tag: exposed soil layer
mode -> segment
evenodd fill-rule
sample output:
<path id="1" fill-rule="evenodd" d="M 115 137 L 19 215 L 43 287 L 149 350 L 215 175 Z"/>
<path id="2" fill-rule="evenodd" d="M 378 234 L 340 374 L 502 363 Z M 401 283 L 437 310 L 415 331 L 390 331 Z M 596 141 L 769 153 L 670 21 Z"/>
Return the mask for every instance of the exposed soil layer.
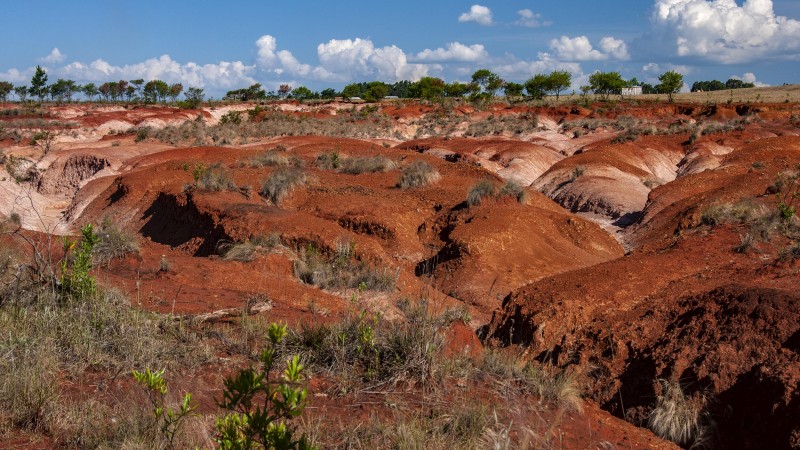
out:
<path id="1" fill-rule="evenodd" d="M 775 178 L 800 164 L 800 127 L 793 103 L 710 104 L 646 102 L 591 103 L 539 107 L 524 104 L 446 105 L 388 102 L 381 105 L 307 104 L 296 102 L 268 105 L 241 126 L 268 125 L 272 113 L 291 117 L 285 127 L 334 123 L 326 134 L 369 138 L 294 136 L 295 130 L 235 141 L 245 128 L 215 127 L 224 114 L 256 106 L 240 104 L 196 111 L 162 107 L 68 105 L 50 108 L 42 115 L 64 129 L 50 153 L 16 138 L 1 141 L 0 218 L 18 214 L 23 229 L 52 234 L 75 234 L 81 225 L 109 220 L 137 237 L 139 251 L 95 268 L 100 284 L 121 288 L 136 307 L 179 316 L 242 307 L 253 299 L 267 297 L 273 303 L 269 318 L 295 324 L 337 320 L 353 312 L 354 305 L 395 320 L 403 317 L 397 305 L 402 299 L 425 299 L 436 312 L 458 306 L 472 319 L 448 331 L 447 354 L 480 356 L 485 344 L 518 346 L 527 357 L 578 370 L 589 398 L 584 415 L 555 413 L 551 409 L 504 411 L 504 418 L 530 422 L 568 448 L 675 448 L 644 428 L 666 381 L 679 383 L 687 396 L 705 404 L 707 434 L 717 448 L 800 448 L 800 283 L 795 222 L 777 219 Z M 383 291 L 351 287 L 323 289 L 300 279 L 295 273 L 305 249 L 329 258 L 347 249 L 355 262 L 396 276 L 396 282 Z M 365 420 L 376 414 L 391 413 L 387 395 L 353 401 L 319 395 L 311 403 L 318 416 Z M 135 128 L 163 129 L 197 119 L 201 114 L 206 132 L 225 134 L 228 146 L 196 146 L 177 137 L 140 139 Z M 261 194 L 268 179 L 284 170 L 302 171 L 305 181 L 273 200 Z M 398 187 L 403 172 L 420 160 L 439 173 L 432 183 L 414 187 Z M 274 246 L 242 261 L 224 258 L 224 247 L 250 240 L 269 240 Z M 744 205 L 760 219 L 708 218 L 709 211 L 722 205 Z M 488 195 L 478 205 L 468 202 L 470 190 L 483 181 L 499 189 L 509 181 L 511 195 Z M 214 367 L 215 378 L 192 388 L 207 404 L 224 368 Z M 212 168 L 226 176 L 219 190 L 204 188 L 199 175 Z M 464 395 L 484 395 L 471 386 Z M 35 131 L 20 125 L 21 135 Z"/>

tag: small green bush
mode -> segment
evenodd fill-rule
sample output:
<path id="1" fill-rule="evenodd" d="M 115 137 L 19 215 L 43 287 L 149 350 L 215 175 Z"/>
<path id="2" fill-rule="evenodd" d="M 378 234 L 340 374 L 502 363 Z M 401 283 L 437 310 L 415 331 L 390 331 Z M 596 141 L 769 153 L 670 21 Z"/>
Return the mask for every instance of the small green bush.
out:
<path id="1" fill-rule="evenodd" d="M 278 354 L 277 349 L 287 332 L 285 325 L 272 324 L 269 329 L 267 345 L 260 357 L 260 367 L 243 369 L 236 374 L 225 379 L 222 399 L 217 404 L 228 411 L 226 415 L 216 420 L 216 441 L 223 450 L 263 448 L 264 450 L 275 449 L 288 450 L 292 449 L 309 450 L 315 448 L 309 443 L 305 433 L 297 437 L 298 432 L 292 421 L 301 415 L 306 405 L 307 389 L 300 386 L 304 378 L 304 368 L 297 355 L 289 359 L 281 375 L 276 374 L 274 369 Z"/>
<path id="2" fill-rule="evenodd" d="M 228 112 L 221 116 L 219 123 L 222 125 L 230 124 L 235 125 L 241 125 L 242 121 L 242 116 L 241 111 L 232 110 Z"/>
<path id="3" fill-rule="evenodd" d="M 290 168 L 283 168 L 273 172 L 267 180 L 263 184 L 260 195 L 270 200 L 273 204 L 277 205 L 292 192 L 295 188 L 305 185 L 307 181 L 307 174 L 301 170 Z"/>
<path id="4" fill-rule="evenodd" d="M 339 154 L 335 151 L 327 153 L 320 153 L 315 160 L 315 164 L 318 168 L 326 170 L 335 170 L 339 168 L 341 163 L 341 159 Z"/>
<path id="5" fill-rule="evenodd" d="M 397 184 L 397 187 L 404 189 L 432 184 L 438 181 L 441 177 L 438 171 L 432 166 L 426 162 L 421 160 L 417 160 L 409 166 L 405 167 Z"/>

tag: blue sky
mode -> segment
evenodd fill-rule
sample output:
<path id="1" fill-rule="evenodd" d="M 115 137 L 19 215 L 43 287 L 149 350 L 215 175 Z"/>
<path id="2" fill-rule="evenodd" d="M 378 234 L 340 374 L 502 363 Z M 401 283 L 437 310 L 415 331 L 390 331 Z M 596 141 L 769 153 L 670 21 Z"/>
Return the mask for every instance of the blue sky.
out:
<path id="1" fill-rule="evenodd" d="M 356 81 L 415 79 L 427 75 L 465 81 L 478 68 L 490 68 L 507 80 L 521 82 L 533 75 L 559 69 L 571 71 L 576 89 L 595 70 L 617 70 L 625 77 L 656 83 L 656 77 L 668 69 L 683 72 L 687 81 L 737 77 L 761 84 L 799 83 L 800 63 L 800 3 L 796 0 L 583 0 L 537 1 L 505 0 L 473 2 L 416 0 L 392 3 L 345 0 L 334 2 L 312 1 L 275 2 L 266 0 L 229 2 L 171 0 L 126 2 L 110 0 L 61 1 L 57 0 L 4 2 L 4 19 L 0 37 L 5 44 L 0 61 L 0 79 L 26 85 L 37 63 L 46 68 L 52 81 L 63 76 L 83 83 L 152 77 L 206 89 L 207 94 L 218 97 L 228 90 L 259 82 L 271 89 L 282 83 L 318 89 L 341 86 Z"/>

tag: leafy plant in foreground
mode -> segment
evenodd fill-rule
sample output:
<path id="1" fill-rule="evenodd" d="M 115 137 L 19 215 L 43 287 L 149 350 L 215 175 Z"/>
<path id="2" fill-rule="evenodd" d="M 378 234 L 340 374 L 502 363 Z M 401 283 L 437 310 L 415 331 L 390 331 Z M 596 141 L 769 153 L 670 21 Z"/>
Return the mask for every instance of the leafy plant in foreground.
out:
<path id="1" fill-rule="evenodd" d="M 148 397 L 153 406 L 153 415 L 161 432 L 168 441 L 169 448 L 173 448 L 175 437 L 184 421 L 197 406 L 191 404 L 192 393 L 186 393 L 183 397 L 179 410 L 175 411 L 173 408 L 165 406 L 165 398 L 168 391 L 166 381 L 163 376 L 165 369 L 159 371 L 151 372 L 148 367 L 144 372 L 132 371 L 135 381 L 146 388 Z"/>
<path id="2" fill-rule="evenodd" d="M 257 369 L 251 368 L 241 370 L 235 375 L 225 379 L 222 400 L 217 404 L 230 412 L 216 421 L 217 441 L 221 449 L 252 449 L 257 448 L 283 450 L 288 449 L 306 450 L 314 448 L 308 441 L 305 434 L 296 439 L 296 428 L 288 422 L 301 415 L 305 406 L 307 389 L 300 386 L 303 376 L 303 366 L 299 361 L 299 356 L 295 356 L 288 361 L 282 375 L 277 377 L 273 372 L 277 352 L 276 348 L 283 339 L 287 331 L 286 325 L 272 324 L 268 332 L 268 346 L 262 352 L 260 357 L 261 367 Z"/>

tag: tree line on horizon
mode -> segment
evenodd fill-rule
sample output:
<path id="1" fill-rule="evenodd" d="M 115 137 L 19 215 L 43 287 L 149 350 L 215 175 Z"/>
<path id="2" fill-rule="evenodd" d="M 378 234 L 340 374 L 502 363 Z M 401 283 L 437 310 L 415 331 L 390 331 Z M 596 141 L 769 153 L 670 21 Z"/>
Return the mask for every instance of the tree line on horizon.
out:
<path id="1" fill-rule="evenodd" d="M 537 74 L 523 83 L 506 81 L 488 69 L 480 69 L 473 73 L 469 83 L 455 81 L 448 83 L 438 77 L 424 77 L 417 81 L 402 80 L 391 84 L 378 81 L 352 83 L 347 85 L 340 92 L 330 87 L 316 92 L 304 86 L 293 88 L 287 84 L 281 84 L 276 91 L 266 91 L 259 82 L 245 88 L 228 91 L 223 99 L 249 101 L 292 98 L 297 100 L 332 99 L 337 97 L 358 98 L 372 102 L 388 97 L 434 100 L 445 98 L 466 98 L 474 101 L 496 97 L 501 92 L 506 98 L 518 98 L 541 99 L 548 95 L 555 95 L 557 100 L 572 84 L 572 74 L 566 71 L 554 71 L 547 74 Z M 25 102 L 29 96 L 38 98 L 40 102 L 47 100 L 59 103 L 72 102 L 75 95 L 82 94 L 90 103 L 96 97 L 108 102 L 166 103 L 169 98 L 173 104 L 188 108 L 197 108 L 205 98 L 203 88 L 189 87 L 186 91 L 181 83 L 170 84 L 158 79 L 147 81 L 142 79 L 111 81 L 100 84 L 90 83 L 81 85 L 72 80 L 59 79 L 51 84 L 47 84 L 48 78 L 45 70 L 38 65 L 29 85 L 16 86 L 6 81 L 0 81 L 0 98 L 4 103 L 10 93 L 15 94 L 19 102 Z M 640 82 L 636 77 L 626 80 L 617 72 L 596 72 L 589 77 L 589 84 L 580 87 L 582 95 L 593 93 L 606 100 L 612 95 L 621 95 L 624 88 L 640 86 L 643 94 L 667 94 L 670 100 L 683 86 L 683 75 L 673 71 L 668 71 L 658 77 L 660 84 L 654 85 Z M 754 83 L 747 83 L 737 79 L 729 79 L 725 84 L 717 80 L 694 82 L 691 92 L 754 87 Z M 177 100 L 182 92 L 185 98 L 181 102 Z"/>

